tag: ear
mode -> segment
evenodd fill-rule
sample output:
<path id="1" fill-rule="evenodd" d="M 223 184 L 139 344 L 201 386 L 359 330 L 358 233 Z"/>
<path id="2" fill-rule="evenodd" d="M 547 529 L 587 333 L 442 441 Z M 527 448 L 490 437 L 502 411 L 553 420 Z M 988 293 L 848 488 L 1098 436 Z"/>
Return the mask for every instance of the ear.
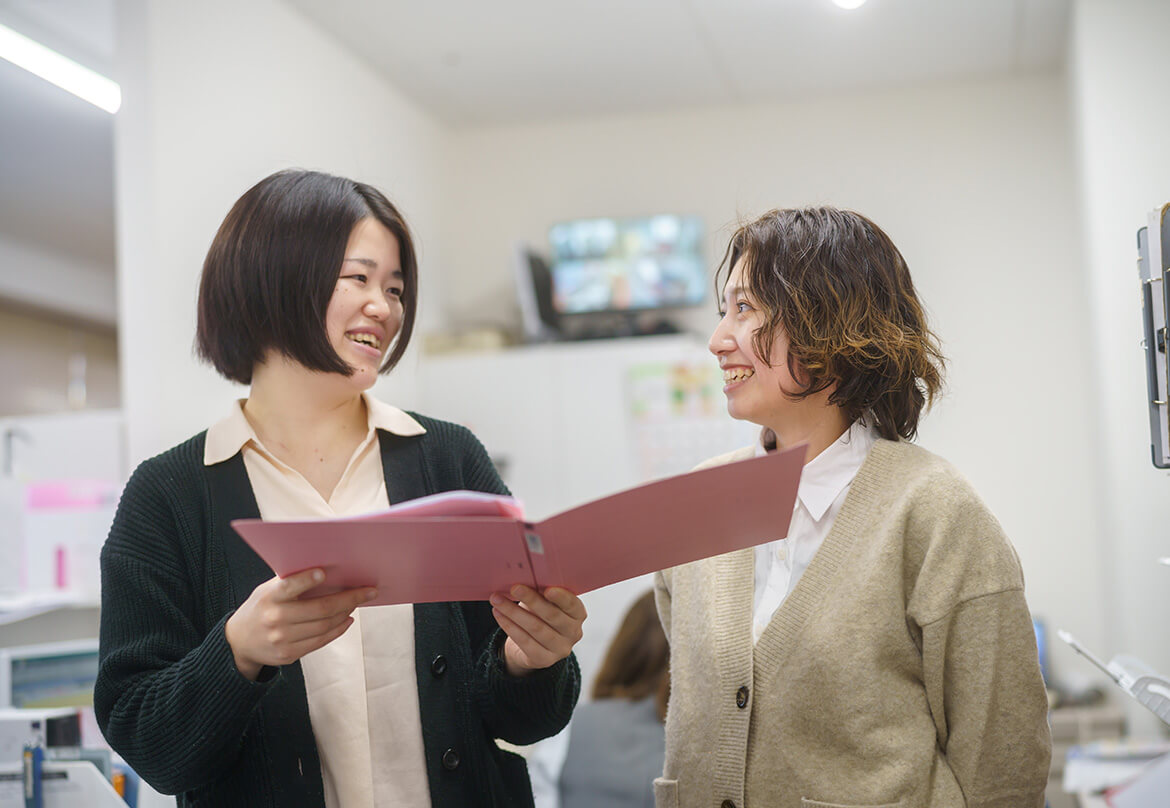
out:
<path id="1" fill-rule="evenodd" d="M 811 376 L 804 366 L 800 364 L 790 349 L 786 356 L 786 362 L 789 373 L 793 379 L 803 389 L 807 389 L 811 384 Z"/>

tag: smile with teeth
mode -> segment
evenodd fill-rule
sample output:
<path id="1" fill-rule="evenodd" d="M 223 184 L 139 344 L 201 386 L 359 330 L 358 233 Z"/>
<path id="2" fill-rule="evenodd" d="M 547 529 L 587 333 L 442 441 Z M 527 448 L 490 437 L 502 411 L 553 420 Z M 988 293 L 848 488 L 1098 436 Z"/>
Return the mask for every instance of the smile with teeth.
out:
<path id="1" fill-rule="evenodd" d="M 752 368 L 746 367 L 738 367 L 734 368 L 727 368 L 723 370 L 723 379 L 725 383 L 741 382 L 753 376 L 756 371 Z"/>
<path id="2" fill-rule="evenodd" d="M 345 336 L 351 341 L 374 348 L 376 350 L 380 350 L 381 346 L 381 341 L 376 335 L 365 332 L 348 332 Z"/>

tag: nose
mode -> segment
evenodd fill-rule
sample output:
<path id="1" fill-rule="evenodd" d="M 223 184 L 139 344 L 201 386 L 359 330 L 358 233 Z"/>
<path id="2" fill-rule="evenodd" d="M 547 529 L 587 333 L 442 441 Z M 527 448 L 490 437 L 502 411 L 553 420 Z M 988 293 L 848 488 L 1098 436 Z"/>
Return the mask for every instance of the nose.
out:
<path id="1" fill-rule="evenodd" d="M 380 321 L 388 318 L 390 310 L 390 305 L 385 296 L 380 290 L 374 289 L 363 307 L 363 313 L 367 316 Z"/>
<path id="2" fill-rule="evenodd" d="M 732 351 L 735 347 L 735 342 L 730 332 L 725 326 L 726 317 L 720 319 L 709 339 L 708 348 L 711 353 L 716 356 Z"/>

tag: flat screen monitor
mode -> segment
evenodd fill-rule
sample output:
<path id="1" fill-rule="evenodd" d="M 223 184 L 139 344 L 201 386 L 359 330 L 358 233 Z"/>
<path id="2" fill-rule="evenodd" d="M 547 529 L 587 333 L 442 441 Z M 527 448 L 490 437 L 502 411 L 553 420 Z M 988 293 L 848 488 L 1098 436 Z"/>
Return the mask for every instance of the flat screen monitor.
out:
<path id="1" fill-rule="evenodd" d="M 692 216 L 659 215 L 643 218 L 602 218 L 571 221 L 554 225 L 549 232 L 552 259 L 553 303 L 559 313 L 569 315 L 597 312 L 629 312 L 696 305 L 707 299 L 711 284 L 702 252 L 703 225 L 700 218 Z"/>
<path id="2" fill-rule="evenodd" d="M 0 707 L 31 708 L 86 707 L 93 704 L 93 689 L 98 670 L 99 651 L 97 638 L 0 649 Z"/>

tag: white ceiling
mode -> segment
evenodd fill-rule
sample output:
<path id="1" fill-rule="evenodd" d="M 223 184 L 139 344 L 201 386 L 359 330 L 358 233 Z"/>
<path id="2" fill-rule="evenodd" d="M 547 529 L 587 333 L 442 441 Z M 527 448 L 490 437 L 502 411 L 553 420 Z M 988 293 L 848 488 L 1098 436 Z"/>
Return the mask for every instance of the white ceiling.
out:
<path id="1" fill-rule="evenodd" d="M 827 0 L 499 0 L 444 0 L 377 2 L 366 0 L 285 0 L 382 72 L 404 94 L 452 125 L 476 125 L 661 110 L 696 105 L 784 100 L 815 94 L 1015 74 L 1055 68 L 1063 64 L 1070 4 L 1068 0 L 871 0 L 856 11 L 844 11 Z"/>
<path id="2" fill-rule="evenodd" d="M 846 13 L 826 0 L 498 0 L 385 0 L 284 0 L 386 76 L 387 80 L 442 120 L 459 127 L 664 110 L 696 105 L 777 101 L 811 95 L 1051 70 L 1063 65 L 1070 0 L 871 0 L 859 10 Z M 0 235 L 78 258 L 94 267 L 114 268 L 113 117 L 0 60 Z M 108 72 L 114 58 L 114 0 L 0 0 L 0 20 L 99 71 Z"/>
<path id="3" fill-rule="evenodd" d="M 114 273 L 113 116 L 0 58 L 0 237 L 80 261 L 82 265 Z M 0 0 L 0 22 L 108 76 L 114 53 L 114 0 Z"/>

